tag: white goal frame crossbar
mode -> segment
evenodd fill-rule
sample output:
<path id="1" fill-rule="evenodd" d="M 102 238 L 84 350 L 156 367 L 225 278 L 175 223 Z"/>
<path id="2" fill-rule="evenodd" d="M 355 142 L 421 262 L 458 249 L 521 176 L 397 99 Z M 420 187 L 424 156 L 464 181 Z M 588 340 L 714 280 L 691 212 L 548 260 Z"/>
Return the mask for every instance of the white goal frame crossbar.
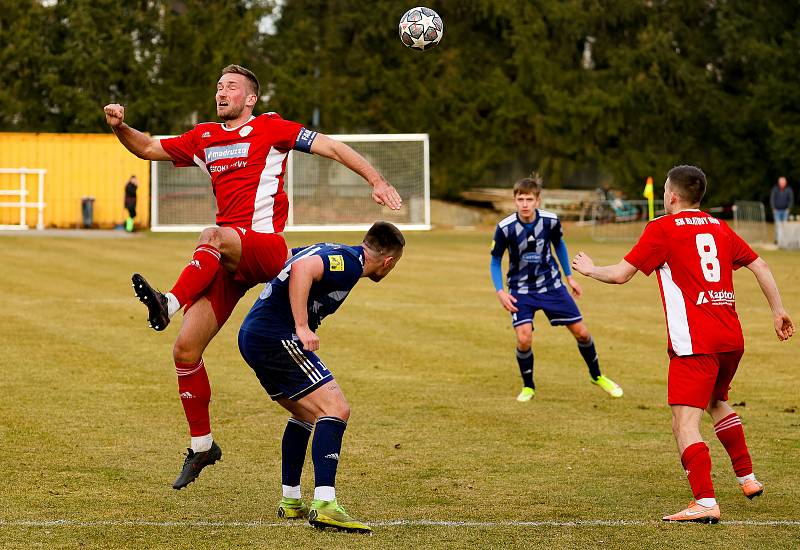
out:
<path id="1" fill-rule="evenodd" d="M 423 143 L 423 224 L 394 224 L 402 230 L 431 230 L 430 209 L 430 162 L 429 135 L 425 133 L 411 134 L 329 134 L 330 138 L 345 142 L 395 142 L 418 141 Z M 362 224 L 294 225 L 294 176 L 293 163 L 294 152 L 290 152 L 287 163 L 287 174 L 285 180 L 285 191 L 289 200 L 289 208 L 285 232 L 356 231 L 367 231 L 372 224 Z M 210 225 L 183 224 L 179 225 L 160 225 L 158 215 L 158 174 L 155 163 L 151 162 L 150 166 L 151 174 L 151 220 L 156 221 L 151 226 L 150 230 L 156 232 L 200 232 Z M 153 136 L 157 139 L 167 138 L 173 136 Z"/>
<path id="2" fill-rule="evenodd" d="M 44 209 L 46 205 L 44 201 L 44 179 L 47 169 L 35 169 L 22 167 L 20 168 L 0 168 L 0 174 L 15 174 L 19 175 L 19 190 L 0 190 L 0 196 L 19 196 L 19 201 L 10 201 L 0 202 L 0 207 L 19 208 L 20 214 L 20 223 L 16 225 L 0 225 L 0 230 L 28 230 L 27 219 L 27 208 L 37 208 L 37 220 L 36 229 L 40 230 L 44 228 Z M 26 176 L 30 174 L 38 175 L 38 202 L 32 202 L 26 201 L 29 194 L 27 188 L 27 181 Z"/>

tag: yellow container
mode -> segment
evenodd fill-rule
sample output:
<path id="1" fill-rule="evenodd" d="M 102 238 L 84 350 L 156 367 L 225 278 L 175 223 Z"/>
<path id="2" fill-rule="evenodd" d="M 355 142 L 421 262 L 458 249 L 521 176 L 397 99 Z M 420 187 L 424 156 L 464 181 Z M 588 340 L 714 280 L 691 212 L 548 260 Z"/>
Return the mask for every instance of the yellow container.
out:
<path id="1" fill-rule="evenodd" d="M 82 227 L 81 201 L 83 197 L 93 197 L 93 227 L 110 228 L 124 223 L 128 213 L 124 208 L 124 187 L 131 175 L 137 175 L 138 182 L 136 227 L 149 226 L 150 198 L 150 162 L 139 159 L 127 151 L 112 134 L 0 133 L 0 168 L 34 168 L 47 170 L 44 181 L 44 227 L 71 228 Z M 0 207 L 0 225 L 20 224 L 20 209 L 16 207 Z M 0 174 L 0 191 L 19 191 L 19 174 Z M 26 175 L 27 202 L 39 202 L 38 189 L 38 175 Z M 36 227 L 37 209 L 29 206 L 26 210 L 26 225 Z M 19 202 L 19 196 L 0 194 L 0 203 Z"/>

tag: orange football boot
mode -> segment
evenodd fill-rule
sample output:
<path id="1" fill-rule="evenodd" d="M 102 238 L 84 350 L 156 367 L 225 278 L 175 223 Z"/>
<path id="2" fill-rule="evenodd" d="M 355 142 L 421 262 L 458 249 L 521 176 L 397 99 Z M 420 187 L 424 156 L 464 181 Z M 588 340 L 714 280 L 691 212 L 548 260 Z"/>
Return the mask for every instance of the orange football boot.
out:
<path id="1" fill-rule="evenodd" d="M 764 487 L 762 483 L 756 480 L 747 480 L 743 483 L 739 485 L 745 497 L 751 500 L 756 497 L 762 495 L 764 491 Z"/>
<path id="2" fill-rule="evenodd" d="M 708 523 L 715 524 L 719 522 L 720 516 L 720 510 L 718 504 L 711 507 L 705 507 L 698 504 L 694 500 L 689 503 L 687 508 L 673 515 L 664 516 L 661 520 L 671 522 L 687 522 Z"/>

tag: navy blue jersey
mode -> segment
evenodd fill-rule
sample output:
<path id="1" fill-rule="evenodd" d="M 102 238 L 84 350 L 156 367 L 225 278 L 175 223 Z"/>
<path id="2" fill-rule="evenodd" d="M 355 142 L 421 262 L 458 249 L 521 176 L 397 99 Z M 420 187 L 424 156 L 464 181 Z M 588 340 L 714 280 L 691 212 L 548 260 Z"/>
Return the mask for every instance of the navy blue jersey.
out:
<path id="1" fill-rule="evenodd" d="M 551 249 L 561 241 L 563 235 L 561 225 L 555 213 L 537 209 L 535 219 L 529 224 L 523 224 L 516 213 L 501 220 L 496 227 L 491 254 L 501 259 L 507 249 L 509 254 L 509 268 L 507 274 L 508 292 L 516 294 L 530 294 L 550 292 L 563 287 L 559 269 Z"/>
<path id="2" fill-rule="evenodd" d="M 292 249 L 292 257 L 287 261 L 283 270 L 271 281 L 266 285 L 242 324 L 240 329 L 280 339 L 291 340 L 295 335 L 295 325 L 288 292 L 292 265 L 295 261 L 315 255 L 321 257 L 324 265 L 322 280 L 313 282 L 310 290 L 307 304 L 309 328 L 315 332 L 324 318 L 337 310 L 362 275 L 364 267 L 364 251 L 362 247 L 328 243 L 321 243 L 311 246 Z"/>

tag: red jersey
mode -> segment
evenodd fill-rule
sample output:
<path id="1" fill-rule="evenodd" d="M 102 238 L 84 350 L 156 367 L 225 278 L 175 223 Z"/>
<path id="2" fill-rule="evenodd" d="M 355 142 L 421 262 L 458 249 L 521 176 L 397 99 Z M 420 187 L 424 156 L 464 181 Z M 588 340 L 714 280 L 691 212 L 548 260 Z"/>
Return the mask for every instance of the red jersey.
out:
<path id="1" fill-rule="evenodd" d="M 309 153 L 317 132 L 308 130 L 298 123 L 286 120 L 274 113 L 267 113 L 252 118 L 241 126 L 230 129 L 219 123 L 199 123 L 191 130 L 177 137 L 161 139 L 161 144 L 176 167 L 199 166 L 210 176 L 217 205 L 216 223 L 220 226 L 236 226 L 264 233 L 278 233 L 284 230 L 288 213 L 288 198 L 284 190 L 284 177 L 289 151 L 295 149 Z"/>
<path id="2" fill-rule="evenodd" d="M 758 256 L 726 223 L 698 210 L 685 210 L 675 214 L 667 215 L 650 222 L 632 250 L 625 256 L 625 260 L 649 276 L 655 269 L 657 273 L 667 325 L 669 349 L 678 356 L 724 352 L 744 349 L 744 342 L 741 327 L 735 308 L 735 297 L 733 285 L 733 271 L 756 260 Z"/>

